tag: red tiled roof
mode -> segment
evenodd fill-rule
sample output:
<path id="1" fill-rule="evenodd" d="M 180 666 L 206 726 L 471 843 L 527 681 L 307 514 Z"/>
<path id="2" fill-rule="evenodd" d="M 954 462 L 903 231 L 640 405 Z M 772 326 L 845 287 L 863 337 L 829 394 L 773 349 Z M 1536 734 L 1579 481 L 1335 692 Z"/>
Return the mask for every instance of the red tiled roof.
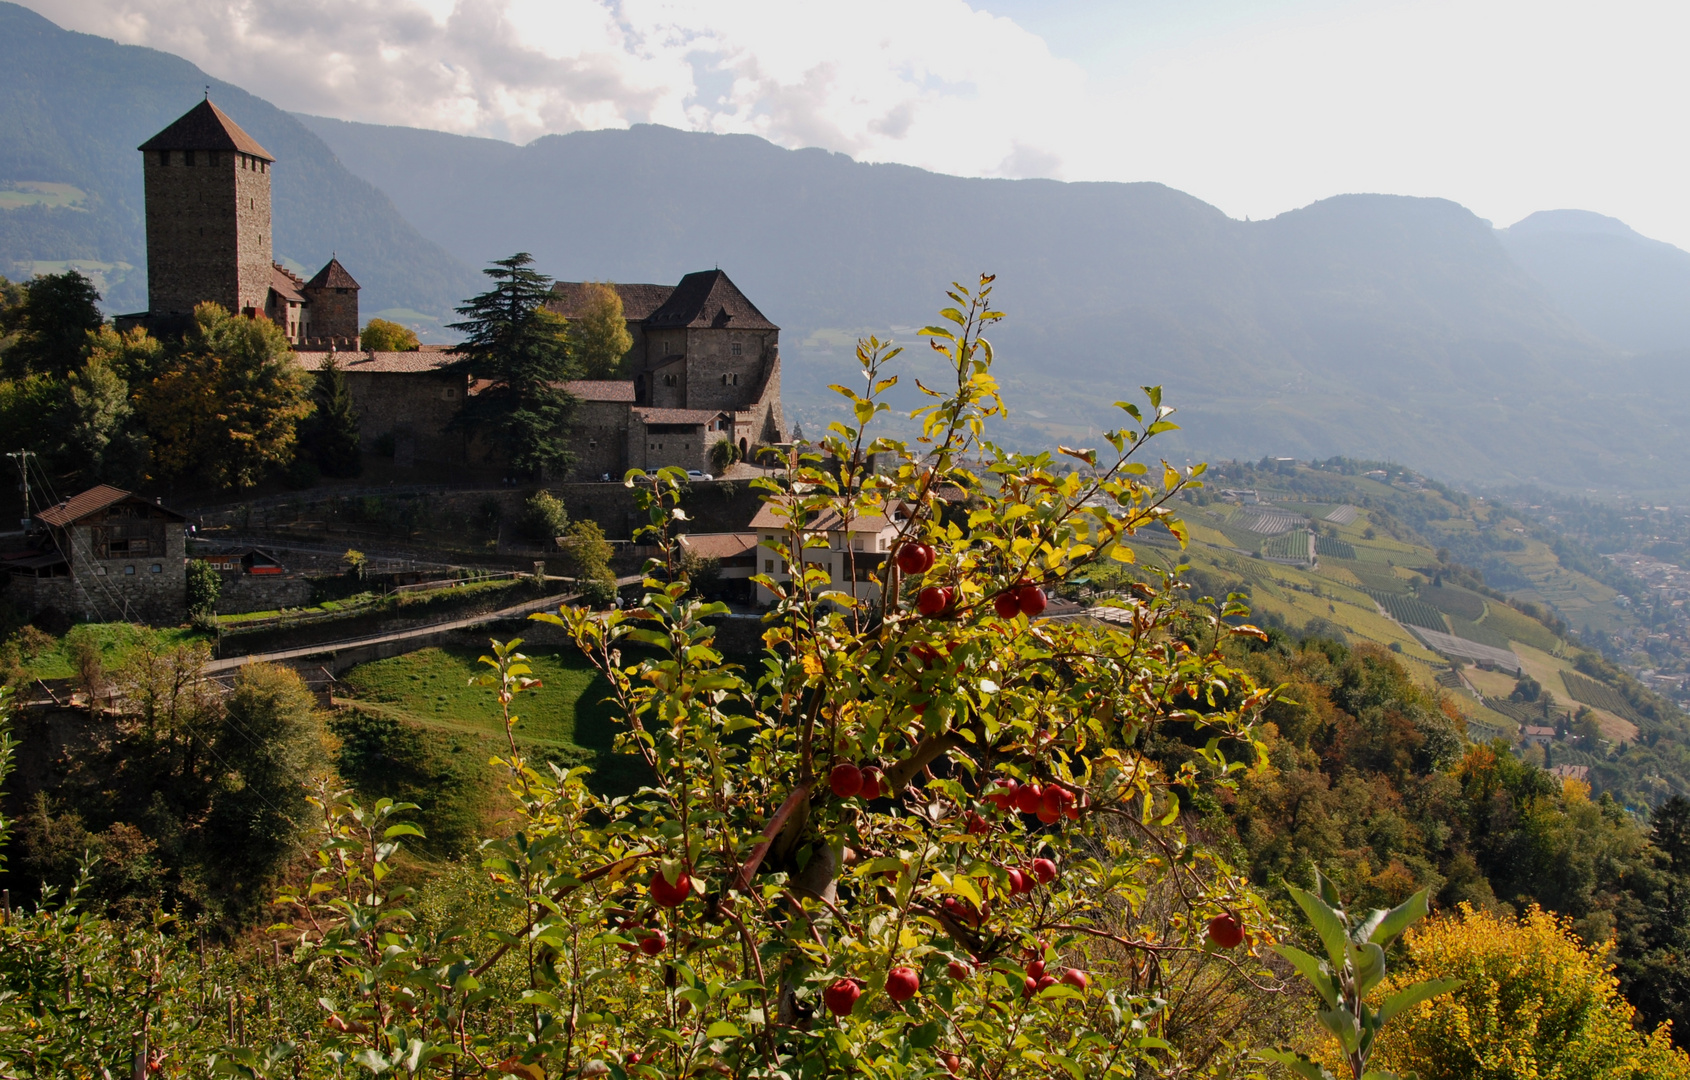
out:
<path id="1" fill-rule="evenodd" d="M 627 284 L 605 283 L 614 288 L 623 302 L 624 319 L 637 322 L 643 321 L 664 304 L 675 290 L 674 286 L 651 284 Z M 588 295 L 587 282 L 555 282 L 552 287 L 552 296 L 545 306 L 567 318 L 578 318 L 584 309 Z"/>
<path id="2" fill-rule="evenodd" d="M 336 362 L 345 372 L 404 373 L 435 373 L 453 361 L 450 354 L 433 350 L 364 352 L 344 351 L 333 353 L 326 351 L 299 351 L 294 354 L 297 363 L 311 371 L 319 370 L 332 354 Z"/>
<path id="3" fill-rule="evenodd" d="M 337 258 L 332 258 L 304 287 L 313 289 L 322 288 L 336 288 L 361 289 L 359 285 L 339 262 Z"/>
<path id="4" fill-rule="evenodd" d="M 684 534 L 676 538 L 682 549 L 703 558 L 714 558 L 720 560 L 740 558 L 754 552 L 758 543 L 757 533 L 745 532 L 741 533 L 714 533 Z"/>
<path id="5" fill-rule="evenodd" d="M 582 401 L 624 403 L 632 404 L 636 399 L 633 381 L 615 380 L 572 380 L 562 384 L 566 391 Z"/>
<path id="6" fill-rule="evenodd" d="M 645 407 L 631 410 L 634 415 L 647 424 L 700 425 L 708 424 L 725 414 L 718 410 L 676 409 Z"/>
<path id="7" fill-rule="evenodd" d="M 137 148 L 142 151 L 167 150 L 232 150 L 271 162 L 276 159 L 207 98 Z"/>
<path id="8" fill-rule="evenodd" d="M 46 524 L 57 527 L 65 527 L 93 513 L 120 502 L 132 500 L 165 512 L 179 519 L 185 518 L 182 514 L 155 504 L 149 504 L 143 499 L 128 492 L 109 485 L 99 485 L 72 497 L 60 504 L 35 514 L 37 519 Z"/>
<path id="9" fill-rule="evenodd" d="M 789 527 L 789 520 L 783 508 L 777 511 L 775 502 L 764 502 L 749 523 L 750 528 L 784 530 Z M 844 528 L 844 519 L 837 511 L 828 510 L 819 514 L 804 525 L 804 532 L 824 532 L 839 531 Z M 864 515 L 853 518 L 850 523 L 849 531 L 855 533 L 877 533 L 889 525 L 887 519 L 879 515 Z"/>
<path id="10" fill-rule="evenodd" d="M 273 264 L 271 289 L 285 300 L 303 304 L 306 300 L 298 290 L 303 286 L 300 279 L 285 268 L 277 264 Z"/>

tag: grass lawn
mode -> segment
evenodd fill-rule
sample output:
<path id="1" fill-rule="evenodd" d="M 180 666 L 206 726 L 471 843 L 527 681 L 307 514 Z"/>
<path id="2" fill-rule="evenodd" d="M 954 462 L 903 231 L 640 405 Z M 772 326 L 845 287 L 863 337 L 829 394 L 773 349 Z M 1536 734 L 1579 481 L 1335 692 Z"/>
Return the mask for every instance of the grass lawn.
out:
<path id="1" fill-rule="evenodd" d="M 205 632 L 189 628 L 170 628 L 153 631 L 130 623 L 89 623 L 77 625 L 64 637 L 25 664 L 31 678 L 49 680 L 74 678 L 77 673 L 72 644 L 79 640 L 91 640 L 99 646 L 103 665 L 108 671 L 121 666 L 143 634 L 155 633 L 166 648 L 199 640 L 210 640 Z"/>
<path id="2" fill-rule="evenodd" d="M 519 695 L 513 706 L 519 717 L 516 734 L 520 744 L 568 762 L 592 764 L 602 788 L 619 792 L 636 787 L 642 766 L 634 758 L 615 756 L 610 748 L 620 725 L 604 701 L 610 686 L 572 647 L 540 648 L 526 652 L 542 688 Z M 486 650 L 463 648 L 430 648 L 354 667 L 342 679 L 357 702 L 390 717 L 429 728 L 485 736 L 492 752 L 502 752 L 504 741 L 499 706 L 488 688 L 468 685 L 471 678 L 493 670 L 477 661 Z"/>

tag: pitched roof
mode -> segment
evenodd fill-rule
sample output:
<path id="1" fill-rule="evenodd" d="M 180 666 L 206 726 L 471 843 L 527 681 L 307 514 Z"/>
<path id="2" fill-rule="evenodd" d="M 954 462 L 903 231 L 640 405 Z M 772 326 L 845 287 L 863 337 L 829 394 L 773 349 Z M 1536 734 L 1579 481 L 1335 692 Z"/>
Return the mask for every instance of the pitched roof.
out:
<path id="1" fill-rule="evenodd" d="M 664 304 L 675 290 L 674 286 L 651 284 L 626 284 L 606 283 L 612 285 L 622 300 L 625 320 L 643 321 Z M 567 318 L 578 318 L 583 311 L 589 294 L 586 282 L 560 282 L 553 283 L 551 299 L 547 303 L 548 308 Z"/>
<path id="2" fill-rule="evenodd" d="M 773 330 L 778 328 L 763 315 L 720 269 L 687 274 L 680 282 L 666 302 L 644 321 L 649 328 L 680 328 L 729 327 L 737 329 Z"/>
<path id="3" fill-rule="evenodd" d="M 128 492 L 109 485 L 99 485 L 72 497 L 58 505 L 42 511 L 35 515 L 38 520 L 51 526 L 65 527 L 93 513 L 121 502 L 132 500 L 162 511 L 179 519 L 183 519 L 184 515 L 156 504 L 152 504 Z"/>
<path id="4" fill-rule="evenodd" d="M 562 383 L 564 389 L 579 400 L 594 402 L 632 403 L 636 400 L 634 382 L 625 380 L 573 380 Z"/>
<path id="5" fill-rule="evenodd" d="M 271 289 L 284 299 L 302 304 L 306 302 L 299 289 L 303 287 L 299 278 L 278 264 L 273 263 Z"/>
<path id="6" fill-rule="evenodd" d="M 338 288 L 361 289 L 359 285 L 339 262 L 337 258 L 331 257 L 331 260 L 303 287 L 312 289 L 325 288 Z"/>
<path id="7" fill-rule="evenodd" d="M 741 558 L 752 553 L 758 545 L 758 535 L 753 532 L 737 532 L 733 533 L 711 533 L 683 534 L 675 538 L 683 550 L 704 558 L 723 560 Z"/>
<path id="8" fill-rule="evenodd" d="M 777 503 L 772 500 L 762 504 L 749 524 L 749 528 L 786 530 L 789 526 L 789 521 L 783 508 L 777 508 Z M 841 514 L 835 510 L 829 509 L 818 514 L 803 526 L 805 532 L 828 532 L 844 530 L 844 520 Z M 848 532 L 856 533 L 877 533 L 893 524 L 881 515 L 863 515 L 852 518 Z"/>
<path id="9" fill-rule="evenodd" d="M 311 372 L 319 370 L 332 354 L 344 372 L 405 373 L 430 373 L 438 371 L 452 363 L 453 355 L 440 351 L 411 350 L 366 352 L 342 351 L 332 353 L 328 351 L 295 351 L 295 361 Z"/>
<path id="10" fill-rule="evenodd" d="M 273 163 L 274 157 L 207 98 L 137 148 L 142 151 L 165 150 L 233 150 Z"/>

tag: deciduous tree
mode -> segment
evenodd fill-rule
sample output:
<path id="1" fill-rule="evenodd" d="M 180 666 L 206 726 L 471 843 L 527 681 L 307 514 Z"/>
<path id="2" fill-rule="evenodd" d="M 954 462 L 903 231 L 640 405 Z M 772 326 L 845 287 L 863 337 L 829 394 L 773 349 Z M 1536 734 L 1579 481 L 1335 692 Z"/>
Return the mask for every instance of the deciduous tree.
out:
<path id="1" fill-rule="evenodd" d="M 18 377 L 31 373 L 39 373 L 62 379 L 81 364 L 88 333 L 99 328 L 104 320 L 97 306 L 101 295 L 89 279 L 73 269 L 59 274 L 38 276 L 24 284 L 25 296 L 17 317 L 18 339 L 4 354 L 9 376 Z"/>
<path id="2" fill-rule="evenodd" d="M 365 326 L 360 335 L 360 345 L 363 349 L 371 351 L 414 351 L 420 349 L 420 342 L 415 332 L 409 328 L 389 320 L 374 318 Z"/>
<path id="3" fill-rule="evenodd" d="M 584 285 L 585 296 L 581 309 L 570 324 L 570 336 L 584 379 L 610 379 L 626 377 L 622 360 L 634 342 L 627 328 L 621 296 L 612 284 L 589 282 Z"/>

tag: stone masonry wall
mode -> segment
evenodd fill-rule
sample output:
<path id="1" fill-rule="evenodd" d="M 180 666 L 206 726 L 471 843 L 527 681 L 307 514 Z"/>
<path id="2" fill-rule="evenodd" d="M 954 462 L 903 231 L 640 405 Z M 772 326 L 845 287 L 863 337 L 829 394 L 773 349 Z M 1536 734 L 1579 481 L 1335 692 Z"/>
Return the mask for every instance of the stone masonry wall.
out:
<path id="1" fill-rule="evenodd" d="M 76 618 L 103 621 L 141 621 L 159 625 L 179 625 L 186 617 L 185 533 L 181 522 L 164 522 L 163 550 L 139 555 L 102 558 L 95 547 L 95 526 L 79 525 L 69 530 L 71 576 L 36 581 L 33 604 L 36 610 L 52 608 Z"/>
<path id="2" fill-rule="evenodd" d="M 402 457 L 408 452 L 411 464 L 418 462 L 457 464 L 467 461 L 467 444 L 463 433 L 446 429 L 462 404 L 467 384 L 464 376 L 439 373 L 347 371 L 346 378 L 359 418 L 361 446 L 365 453 L 373 452 L 376 441 L 386 434 L 395 436 L 397 464 L 406 464 Z"/>
<path id="3" fill-rule="evenodd" d="M 272 275 L 270 178 L 267 164 L 235 152 L 191 151 L 194 164 L 187 164 L 190 151 L 144 152 L 143 169 L 148 252 L 149 310 L 155 315 L 188 315 L 199 302 L 213 301 L 236 313 L 248 306 L 263 310 Z"/>
<path id="4" fill-rule="evenodd" d="M 358 290 L 347 288 L 308 288 L 302 291 L 308 302 L 308 326 L 305 335 L 310 339 L 338 339 L 355 344 L 359 336 L 359 323 Z"/>
<path id="5" fill-rule="evenodd" d="M 222 574 L 222 589 L 216 608 L 218 614 L 227 615 L 305 606 L 312 596 L 312 584 L 306 576 L 298 573 L 258 575 L 240 572 Z"/>
<path id="6" fill-rule="evenodd" d="M 577 456 L 575 477 L 583 481 L 595 481 L 608 472 L 612 479 L 620 480 L 628 468 L 628 434 L 630 426 L 630 409 L 626 403 L 582 401 L 577 409 L 574 443 Z"/>
<path id="7" fill-rule="evenodd" d="M 729 328 L 688 330 L 687 354 L 688 408 L 731 411 L 742 409 L 753 400 L 756 389 L 778 346 L 778 331 L 742 331 Z M 737 356 L 732 351 L 736 345 L 742 350 Z"/>

